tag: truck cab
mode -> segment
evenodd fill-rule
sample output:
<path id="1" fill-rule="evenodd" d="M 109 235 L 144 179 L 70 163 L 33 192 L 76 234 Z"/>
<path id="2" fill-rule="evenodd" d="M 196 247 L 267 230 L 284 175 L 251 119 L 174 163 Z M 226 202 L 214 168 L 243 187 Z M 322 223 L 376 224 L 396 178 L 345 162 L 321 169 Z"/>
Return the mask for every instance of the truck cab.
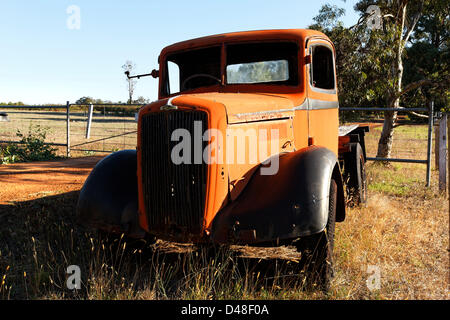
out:
<path id="1" fill-rule="evenodd" d="M 121 151 L 107 157 L 99 163 L 88 178 L 81 192 L 77 212 L 81 222 L 104 230 L 139 237 L 149 234 L 165 240 L 187 242 L 208 242 L 224 244 L 275 245 L 294 243 L 303 253 L 320 243 L 324 253 L 313 258 L 329 272 L 326 261 L 332 251 L 335 222 L 345 221 L 346 179 L 361 201 L 365 199 L 363 170 L 365 159 L 361 144 L 364 134 L 362 130 L 355 135 L 353 129 L 339 132 L 338 98 L 334 46 L 327 36 L 315 30 L 294 29 L 240 32 L 216 35 L 176 43 L 163 49 L 158 59 L 159 69 L 151 74 L 159 79 L 158 100 L 139 109 L 137 149 Z"/>

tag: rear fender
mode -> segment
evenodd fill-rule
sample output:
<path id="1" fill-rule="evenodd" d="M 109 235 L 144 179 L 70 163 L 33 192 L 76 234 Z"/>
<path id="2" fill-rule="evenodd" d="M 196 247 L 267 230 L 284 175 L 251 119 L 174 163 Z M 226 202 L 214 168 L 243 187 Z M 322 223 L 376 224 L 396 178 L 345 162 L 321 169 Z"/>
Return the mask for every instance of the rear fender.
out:
<path id="1" fill-rule="evenodd" d="M 112 154 L 101 160 L 93 169 L 84 184 L 79 197 L 76 210 L 78 222 L 84 225 L 109 232 L 118 233 L 124 233 L 128 236 L 136 238 L 145 237 L 145 232 L 138 226 L 138 208 L 137 173 L 137 159 L 135 150 L 123 150 Z"/>
<path id="2" fill-rule="evenodd" d="M 336 156 L 332 151 L 323 147 L 313 146 L 293 152 L 280 155 L 278 172 L 274 175 L 261 175 L 261 169 L 257 170 L 245 188 L 236 200 L 226 206 L 218 213 L 213 221 L 211 233 L 214 242 L 263 243 L 296 238 L 318 233 L 324 230 L 328 219 L 329 191 L 331 179 L 337 179 L 338 191 L 338 220 L 342 221 L 345 211 L 342 182 L 339 166 Z"/>

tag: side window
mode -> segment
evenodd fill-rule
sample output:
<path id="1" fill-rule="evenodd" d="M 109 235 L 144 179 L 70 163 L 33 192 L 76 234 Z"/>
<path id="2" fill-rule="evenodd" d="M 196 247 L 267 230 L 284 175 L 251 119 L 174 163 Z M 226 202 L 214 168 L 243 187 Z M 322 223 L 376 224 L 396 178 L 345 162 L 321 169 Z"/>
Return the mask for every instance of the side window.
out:
<path id="1" fill-rule="evenodd" d="M 330 90 L 335 88 L 335 80 L 333 58 L 333 53 L 331 49 L 325 46 L 316 45 L 312 47 L 312 58 L 310 80 L 311 78 L 311 86 L 315 88 L 326 89 Z"/>
<path id="2" fill-rule="evenodd" d="M 168 93 L 171 94 L 178 93 L 180 90 L 180 72 L 179 67 L 176 63 L 169 61 L 167 62 L 168 70 L 168 80 L 169 78 L 168 84 L 169 88 L 168 89 Z"/>

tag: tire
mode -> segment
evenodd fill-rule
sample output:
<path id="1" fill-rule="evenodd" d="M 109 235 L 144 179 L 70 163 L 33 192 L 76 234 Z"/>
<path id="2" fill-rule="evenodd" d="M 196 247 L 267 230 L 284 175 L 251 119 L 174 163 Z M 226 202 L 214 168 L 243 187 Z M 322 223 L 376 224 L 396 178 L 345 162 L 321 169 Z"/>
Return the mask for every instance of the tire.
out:
<path id="1" fill-rule="evenodd" d="M 297 249 L 301 254 L 301 259 L 300 264 L 306 272 L 306 280 L 305 282 L 307 290 L 316 287 L 324 291 L 328 291 L 330 286 L 330 282 L 334 272 L 334 262 L 333 255 L 336 214 L 337 192 L 337 184 L 333 179 L 330 185 L 329 208 L 327 224 L 325 230 L 319 233 L 300 239 L 297 245 Z"/>
<path id="2" fill-rule="evenodd" d="M 360 143 L 353 143 L 350 145 L 351 151 L 344 154 L 344 172 L 343 177 L 347 187 L 347 195 L 348 201 L 350 206 L 363 204 L 367 202 L 367 183 L 365 165 L 365 160 L 363 152 Z"/>

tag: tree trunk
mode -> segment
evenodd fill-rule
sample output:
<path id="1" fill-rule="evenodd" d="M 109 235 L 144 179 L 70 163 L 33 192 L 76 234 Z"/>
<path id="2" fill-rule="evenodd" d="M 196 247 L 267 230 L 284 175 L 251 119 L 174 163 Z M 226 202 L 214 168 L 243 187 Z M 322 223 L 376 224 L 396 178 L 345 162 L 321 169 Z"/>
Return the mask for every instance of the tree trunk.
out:
<path id="1" fill-rule="evenodd" d="M 391 112 L 385 112 L 383 127 L 380 137 L 378 145 L 377 157 L 384 158 L 390 158 L 391 154 L 392 147 L 393 141 L 394 127 L 397 117 L 397 112 Z"/>
<path id="2" fill-rule="evenodd" d="M 402 90 L 403 63 L 402 58 L 405 42 L 403 38 L 403 31 L 405 23 L 406 13 L 406 2 L 402 8 L 401 25 L 398 31 L 398 39 L 397 58 L 392 67 L 393 71 L 392 73 L 395 79 L 393 83 L 393 91 L 389 100 L 388 108 L 400 108 L 400 94 Z M 386 111 L 384 117 L 383 129 L 379 139 L 377 155 L 376 157 L 385 158 L 390 158 L 393 144 L 395 122 L 397 118 L 397 111 Z"/>
<path id="3" fill-rule="evenodd" d="M 394 137 L 394 129 L 397 118 L 397 111 L 386 111 L 384 115 L 384 120 L 382 132 L 379 141 L 378 146 L 377 157 L 384 158 L 390 158 Z M 390 102 L 387 108 L 400 108 L 400 96 L 396 95 L 401 92 L 401 87 L 403 71 L 403 65 L 401 55 L 403 50 L 399 50 L 399 55 L 397 61 L 396 67 L 397 81 L 395 86 L 394 97 L 389 100 Z"/>

